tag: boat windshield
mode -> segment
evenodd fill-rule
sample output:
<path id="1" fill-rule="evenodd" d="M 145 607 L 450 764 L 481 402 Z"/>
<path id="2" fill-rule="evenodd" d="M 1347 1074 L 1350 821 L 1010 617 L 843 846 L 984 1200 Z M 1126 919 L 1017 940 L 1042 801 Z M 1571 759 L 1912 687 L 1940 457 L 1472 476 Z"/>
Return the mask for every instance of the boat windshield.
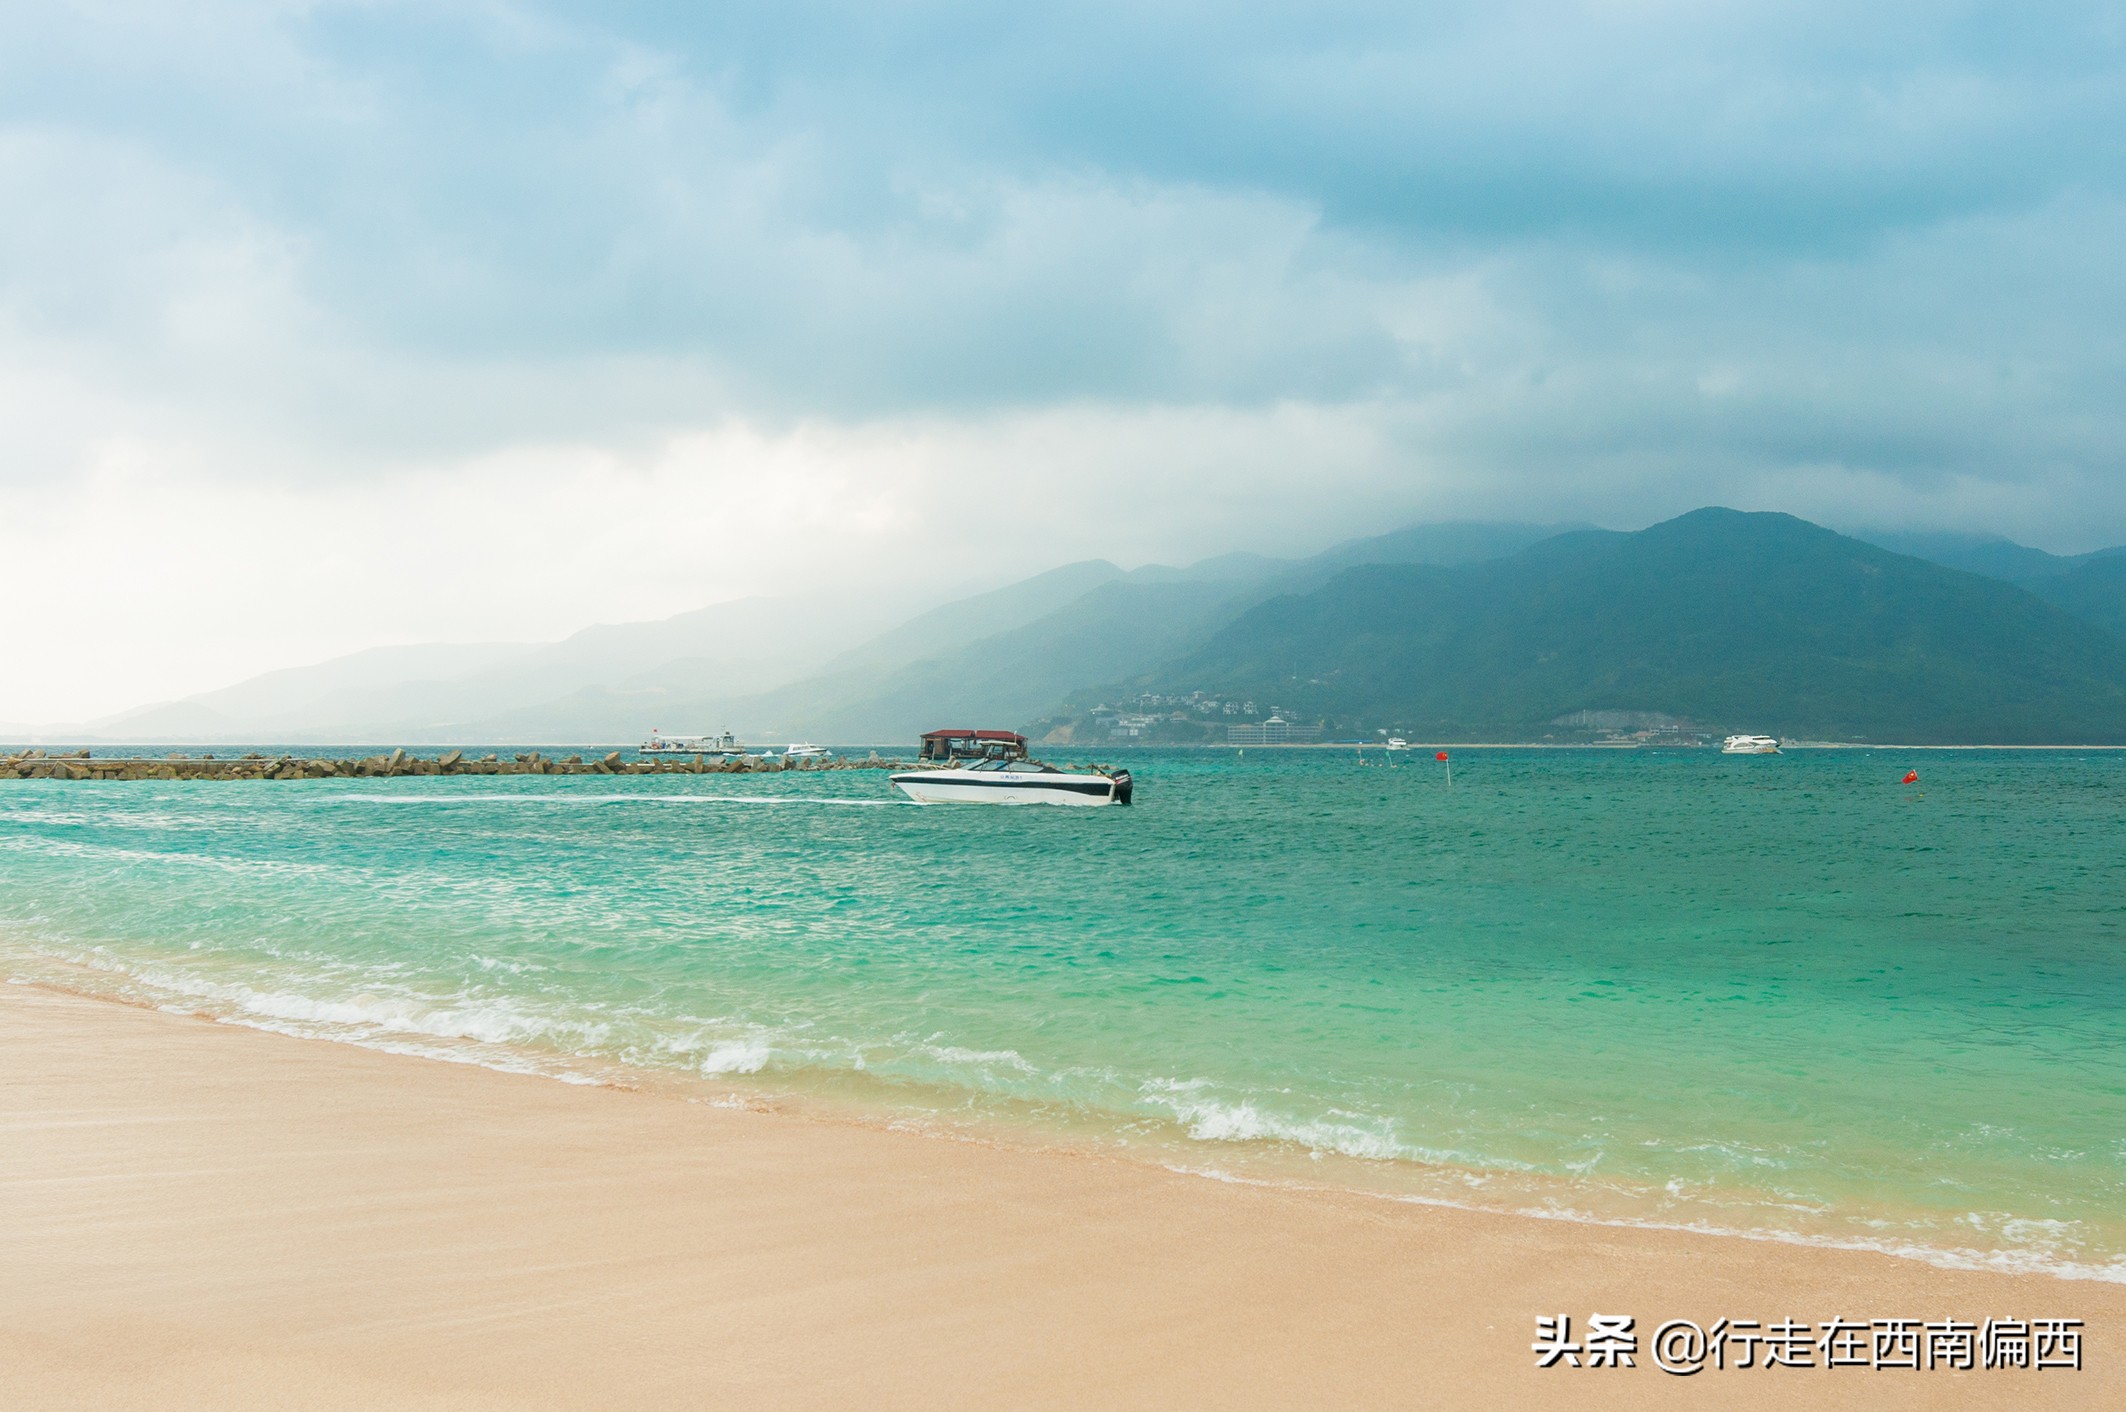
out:
<path id="1" fill-rule="evenodd" d="M 927 760 L 952 760 L 1024 757 L 1026 742 L 1024 737 L 1014 732 L 969 729 L 965 730 L 943 730 L 928 732 L 922 737 L 920 758 Z"/>

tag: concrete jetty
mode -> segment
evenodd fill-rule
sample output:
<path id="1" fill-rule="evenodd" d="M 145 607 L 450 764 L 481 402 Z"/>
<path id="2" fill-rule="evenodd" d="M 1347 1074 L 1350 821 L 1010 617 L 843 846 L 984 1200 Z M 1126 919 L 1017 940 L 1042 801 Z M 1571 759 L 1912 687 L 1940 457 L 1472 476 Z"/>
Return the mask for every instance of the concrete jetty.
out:
<path id="1" fill-rule="evenodd" d="M 366 757 L 311 757 L 249 753 L 239 756 L 173 754 L 158 758 L 93 755 L 87 748 L 55 754 L 36 748 L 0 757 L 0 779 L 121 780 L 299 780 L 430 776 L 738 774 L 910 768 L 907 763 L 878 757 L 787 760 L 770 756 L 627 756 L 619 749 L 588 760 L 581 753 L 555 758 L 536 750 L 502 756 L 492 752 L 473 759 L 460 749 L 422 757 L 402 748 Z"/>

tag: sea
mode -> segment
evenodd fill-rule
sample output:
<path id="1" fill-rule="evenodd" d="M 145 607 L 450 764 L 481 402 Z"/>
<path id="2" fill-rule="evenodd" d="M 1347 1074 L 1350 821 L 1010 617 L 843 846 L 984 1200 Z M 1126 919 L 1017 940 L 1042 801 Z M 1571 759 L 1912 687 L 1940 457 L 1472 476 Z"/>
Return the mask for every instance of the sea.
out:
<path id="1" fill-rule="evenodd" d="M 326 1040 L 965 1138 L 1098 1151 L 1226 1180 L 1336 1188 L 1401 1201 L 1881 1250 L 1941 1264 L 2126 1282 L 2126 753 L 1832 749 L 1732 758 L 1707 750 L 1457 749 L 1448 768 L 1424 750 L 1131 751 L 1137 802 L 1130 808 L 919 806 L 899 800 L 882 770 L 698 776 L 333 779 L 283 783 L 11 781 L 0 786 L 0 975 Z"/>

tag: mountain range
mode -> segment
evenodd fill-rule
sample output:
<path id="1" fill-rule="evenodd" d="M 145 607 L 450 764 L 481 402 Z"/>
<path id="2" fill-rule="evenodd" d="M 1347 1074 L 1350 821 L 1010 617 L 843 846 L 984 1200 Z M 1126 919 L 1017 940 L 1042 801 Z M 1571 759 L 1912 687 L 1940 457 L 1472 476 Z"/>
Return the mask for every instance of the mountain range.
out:
<path id="1" fill-rule="evenodd" d="M 2016 585 L 1881 548 L 1786 515 L 1704 509 L 1633 534 L 1586 530 L 1554 536 L 1511 556 L 1462 566 L 1374 565 L 1344 571 L 1311 593 L 1278 596 L 1233 619 L 1199 649 L 1109 693 L 1273 701 L 1302 719 L 1323 719 L 1337 735 L 1381 729 L 1427 739 L 1542 739 L 1586 715 L 1663 717 L 1713 728 L 1828 740 L 1963 743 L 2126 742 L 2126 640 Z"/>
<path id="2" fill-rule="evenodd" d="M 659 621 L 593 627 L 555 644 L 474 644 L 384 648 L 267 674 L 228 688 L 90 723 L 85 738 L 169 742 L 485 743 L 634 742 L 656 727 L 673 734 L 731 730 L 750 740 L 810 738 L 835 742 L 899 742 L 953 714 L 984 722 L 1030 720 L 1085 683 L 1139 674 L 1204 640 L 1232 615 L 1277 593 L 1314 589 L 1348 566 L 1379 562 L 1466 563 L 1510 553 L 1571 525 L 1457 523 L 1421 526 L 1342 544 L 1300 561 L 1233 553 L 1181 568 L 1153 565 L 1129 571 L 1099 560 L 1073 564 L 914 614 L 869 601 L 754 599 L 711 607 Z"/>
<path id="3" fill-rule="evenodd" d="M 1995 537 L 1945 534 L 1862 534 L 1860 538 L 1903 554 L 2015 584 L 2077 616 L 2126 637 L 2126 545 L 2075 556 L 2060 556 Z"/>
<path id="4" fill-rule="evenodd" d="M 1291 560 L 1234 553 L 1183 567 L 1075 563 L 915 613 L 886 599 L 747 599 L 648 622 L 592 627 L 561 642 L 378 648 L 94 723 L 87 738 L 199 742 L 633 742 L 656 726 L 673 733 L 731 729 L 754 741 L 901 742 L 936 724 L 1028 724 L 1064 739 L 1100 739 L 1093 708 L 1109 701 L 1202 695 L 1281 706 L 1338 733 L 1539 739 L 1590 713 L 1837 739 L 2029 742 L 2126 740 L 2126 549 L 2062 557 L 1995 538 L 1877 533 L 1847 537 L 1787 516 L 1705 510 L 1632 534 L 1559 524 L 1461 523 L 1418 525 Z M 1179 738 L 1222 738 L 1214 721 L 1195 731 Z"/>

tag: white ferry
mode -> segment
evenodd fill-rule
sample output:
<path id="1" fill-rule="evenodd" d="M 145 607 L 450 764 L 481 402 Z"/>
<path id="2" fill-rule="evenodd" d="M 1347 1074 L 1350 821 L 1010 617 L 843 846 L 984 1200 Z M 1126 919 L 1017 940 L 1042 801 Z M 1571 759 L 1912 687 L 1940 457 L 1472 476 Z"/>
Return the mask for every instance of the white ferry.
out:
<path id="1" fill-rule="evenodd" d="M 1771 754 L 1780 753 L 1780 742 L 1775 738 L 1763 735 L 1737 735 L 1726 737 L 1722 748 L 1722 754 Z"/>
<path id="2" fill-rule="evenodd" d="M 942 767 L 893 774 L 891 782 L 917 803 L 1057 804 L 1083 806 L 1131 804 L 1133 784 L 1129 771 L 1093 766 L 1083 771 L 1068 771 L 1028 757 L 1026 737 L 1012 731 L 944 729 L 925 733 L 919 758 L 940 763 Z"/>
<path id="3" fill-rule="evenodd" d="M 649 738 L 637 750 L 645 756 L 693 755 L 732 757 L 749 753 L 728 730 L 721 735 L 663 736 L 654 729 Z"/>

